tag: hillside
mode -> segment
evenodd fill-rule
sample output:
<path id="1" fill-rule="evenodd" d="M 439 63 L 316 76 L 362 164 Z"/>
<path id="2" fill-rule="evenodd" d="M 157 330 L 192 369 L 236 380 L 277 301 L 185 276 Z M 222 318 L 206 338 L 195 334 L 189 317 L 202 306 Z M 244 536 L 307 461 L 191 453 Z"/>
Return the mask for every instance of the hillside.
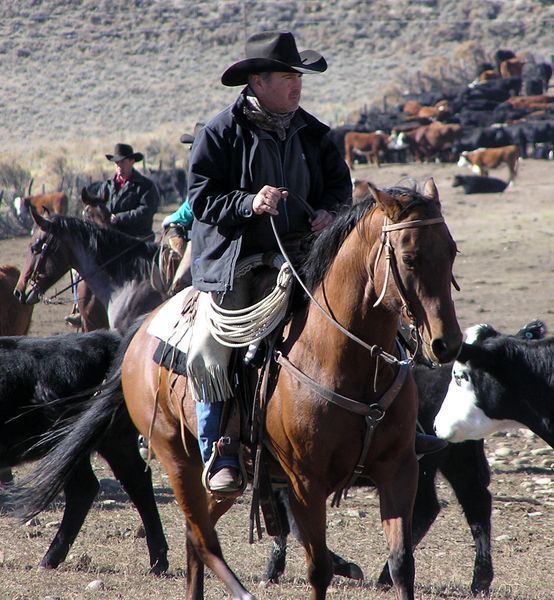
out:
<path id="1" fill-rule="evenodd" d="M 497 48 L 510 48 L 517 52 L 531 52 L 542 60 L 550 60 L 554 44 L 554 7 L 550 0 L 467 0 L 462 3 L 452 0 L 285 0 L 278 2 L 271 0 L 135 0 L 119 4 L 106 0 L 3 0 L 0 4 L 0 127 L 3 133 L 5 155 L 39 162 L 45 153 L 60 148 L 70 159 L 95 160 L 123 138 L 140 147 L 154 160 L 158 147 L 145 148 L 152 139 L 179 147 L 178 134 L 191 130 L 197 120 L 206 120 L 234 98 L 238 90 L 223 87 L 218 80 L 224 68 L 242 58 L 245 36 L 261 29 L 288 29 L 296 33 L 300 49 L 315 48 L 325 55 L 330 66 L 326 74 L 306 78 L 303 105 L 331 124 L 345 121 L 370 102 L 382 102 L 384 93 L 412 92 L 417 70 L 444 77 L 466 73 L 473 77 L 475 55 L 489 58 Z"/>

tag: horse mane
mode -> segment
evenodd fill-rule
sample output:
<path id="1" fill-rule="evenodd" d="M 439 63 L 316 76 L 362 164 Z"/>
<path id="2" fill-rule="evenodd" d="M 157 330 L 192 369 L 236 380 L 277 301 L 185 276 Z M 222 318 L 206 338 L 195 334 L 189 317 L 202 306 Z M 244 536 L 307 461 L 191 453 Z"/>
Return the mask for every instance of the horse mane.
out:
<path id="1" fill-rule="evenodd" d="M 322 231 L 316 239 L 304 261 L 301 270 L 304 282 L 309 290 L 313 291 L 323 280 L 345 239 L 367 213 L 373 212 L 376 208 L 374 200 L 370 198 L 351 206 L 342 207 L 331 225 Z M 399 210 L 397 217 L 399 221 L 406 211 L 415 205 L 430 204 L 429 199 L 412 187 L 406 187 L 400 185 L 382 190 L 395 198 L 403 205 Z"/>
<path id="2" fill-rule="evenodd" d="M 341 207 L 335 219 L 331 225 L 323 230 L 315 240 L 301 267 L 301 271 L 304 282 L 311 292 L 323 279 L 344 241 L 349 234 L 364 215 L 374 207 L 374 200 L 370 198 L 354 205 Z"/>
<path id="3" fill-rule="evenodd" d="M 159 248 L 157 243 L 144 241 L 112 228 L 103 228 L 94 223 L 75 217 L 66 217 L 57 215 L 52 218 L 53 228 L 61 233 L 68 233 L 72 238 L 81 243 L 84 248 L 97 257 L 99 264 L 104 265 L 113 274 L 119 277 L 128 278 L 133 277 L 144 278 L 150 276 L 153 260 Z"/>

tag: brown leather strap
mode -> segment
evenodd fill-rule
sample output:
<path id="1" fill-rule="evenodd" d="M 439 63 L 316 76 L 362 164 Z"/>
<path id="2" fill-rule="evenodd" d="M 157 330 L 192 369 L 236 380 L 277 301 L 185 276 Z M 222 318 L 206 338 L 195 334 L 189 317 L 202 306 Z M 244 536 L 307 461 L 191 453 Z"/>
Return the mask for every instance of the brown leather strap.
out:
<path id="1" fill-rule="evenodd" d="M 379 421 L 404 384 L 409 367 L 407 363 L 401 362 L 394 381 L 391 386 L 380 399 L 376 403 L 369 405 L 342 395 L 321 385 L 300 370 L 294 365 L 281 353 L 277 351 L 275 355 L 276 362 L 293 374 L 296 379 L 314 389 L 318 395 L 339 406 L 344 409 L 355 413 L 365 417 L 371 417 Z"/>

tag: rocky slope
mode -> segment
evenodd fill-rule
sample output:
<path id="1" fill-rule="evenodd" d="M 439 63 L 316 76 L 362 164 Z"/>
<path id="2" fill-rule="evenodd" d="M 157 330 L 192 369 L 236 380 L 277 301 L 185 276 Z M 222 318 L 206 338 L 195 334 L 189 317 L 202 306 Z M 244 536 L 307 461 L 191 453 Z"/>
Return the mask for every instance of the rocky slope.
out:
<path id="1" fill-rule="evenodd" d="M 105 0 L 22 0 L 0 3 L 0 122 L 5 150 L 27 155 L 30 147 L 46 149 L 70 143 L 69 155 L 98 154 L 123 137 L 137 144 L 148 135 L 177 142 L 178 134 L 191 129 L 197 120 L 205 120 L 233 99 L 237 90 L 222 87 L 218 78 L 229 64 L 242 58 L 244 39 L 256 30 L 285 29 L 295 32 L 300 48 L 316 48 L 328 58 L 329 70 L 325 75 L 306 78 L 303 104 L 331 124 L 345 120 L 369 102 L 382 102 L 384 93 L 397 93 L 414 84 L 417 71 L 432 73 L 443 78 L 473 71 L 476 56 L 490 58 L 497 48 L 509 48 L 548 60 L 554 47 L 554 8 L 549 0 L 465 0 L 372 0 L 203 0 L 134 0 L 118 4 Z"/>

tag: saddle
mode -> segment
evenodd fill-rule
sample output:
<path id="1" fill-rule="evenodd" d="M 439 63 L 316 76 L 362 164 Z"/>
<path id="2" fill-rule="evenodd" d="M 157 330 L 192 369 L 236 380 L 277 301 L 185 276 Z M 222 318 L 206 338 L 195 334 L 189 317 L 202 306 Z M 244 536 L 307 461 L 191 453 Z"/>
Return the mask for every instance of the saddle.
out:
<path id="1" fill-rule="evenodd" d="M 273 352 L 282 335 L 285 319 L 265 337 L 246 347 L 234 348 L 228 370 L 228 380 L 232 385 L 232 401 L 225 402 L 220 427 L 220 436 L 211 459 L 228 454 L 238 454 L 244 481 L 252 481 L 252 498 L 250 538 L 253 542 L 253 529 L 255 525 L 260 539 L 261 529 L 259 514 L 260 507 L 264 517 L 266 531 L 271 535 L 280 535 L 283 530 L 280 517 L 273 499 L 272 479 L 269 466 L 270 456 L 263 442 L 267 393 L 276 372 L 276 365 L 273 359 Z M 175 374 L 187 375 L 187 351 L 194 323 L 199 293 L 192 288 L 187 288 L 170 299 L 149 325 L 148 332 L 160 340 L 153 356 L 155 362 Z M 275 274 L 268 275 L 267 268 L 262 267 L 260 276 L 255 279 L 260 284 L 255 298 L 266 297 L 268 288 L 275 284 Z M 287 481 L 283 478 L 277 485 L 285 485 Z"/>

